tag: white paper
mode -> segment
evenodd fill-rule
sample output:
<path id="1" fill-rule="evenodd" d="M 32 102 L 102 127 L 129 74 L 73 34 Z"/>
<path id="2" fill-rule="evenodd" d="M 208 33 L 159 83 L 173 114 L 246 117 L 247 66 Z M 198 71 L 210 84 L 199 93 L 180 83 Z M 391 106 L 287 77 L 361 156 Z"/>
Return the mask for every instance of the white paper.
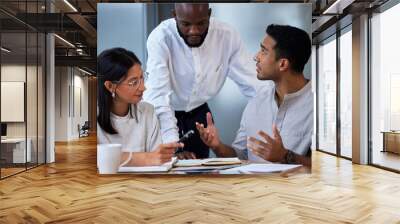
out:
<path id="1" fill-rule="evenodd" d="M 195 166 L 181 167 L 177 167 L 170 169 L 173 171 L 192 171 L 209 170 L 219 170 L 231 168 L 239 166 L 240 165 L 226 165 L 222 166 Z"/>
<path id="2" fill-rule="evenodd" d="M 253 164 L 245 165 L 238 167 L 221 171 L 219 172 L 222 174 L 250 174 L 265 173 L 280 172 L 284 171 L 298 167 L 302 166 L 300 165 L 287 164 L 261 163 L 262 164 L 258 163 L 259 164 Z"/>
<path id="3" fill-rule="evenodd" d="M 196 166 L 201 166 L 203 162 L 203 160 L 199 159 L 189 159 L 185 160 L 178 160 L 176 164 L 173 166 L 179 167 Z"/>
<path id="4" fill-rule="evenodd" d="M 234 157 L 230 158 L 215 158 L 201 159 L 197 159 L 179 160 L 177 162 L 174 166 L 177 167 L 199 166 L 200 166 L 211 163 L 221 163 L 221 165 L 226 165 L 223 163 L 239 163 L 241 162 L 237 157 Z"/>
<path id="5" fill-rule="evenodd" d="M 167 172 L 172 168 L 174 163 L 176 163 L 177 159 L 176 157 L 173 157 L 171 161 L 163 164 L 159 166 L 138 166 L 120 167 L 118 171 L 119 172 L 125 173 L 130 172 L 136 173 L 137 172 L 141 173 L 142 172 Z"/>

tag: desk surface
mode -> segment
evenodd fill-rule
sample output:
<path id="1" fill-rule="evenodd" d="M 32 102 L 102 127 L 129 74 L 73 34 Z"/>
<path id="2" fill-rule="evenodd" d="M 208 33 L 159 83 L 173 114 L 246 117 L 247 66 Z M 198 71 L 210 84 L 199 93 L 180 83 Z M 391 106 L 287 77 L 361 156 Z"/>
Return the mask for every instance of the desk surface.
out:
<path id="1" fill-rule="evenodd" d="M 388 134 L 400 134 L 400 131 L 381 131 L 381 133 Z"/>
<path id="2" fill-rule="evenodd" d="M 25 138 L 4 138 L 6 139 L 1 139 L 1 143 L 16 143 L 25 142 Z M 26 140 L 29 141 L 29 138 Z"/>

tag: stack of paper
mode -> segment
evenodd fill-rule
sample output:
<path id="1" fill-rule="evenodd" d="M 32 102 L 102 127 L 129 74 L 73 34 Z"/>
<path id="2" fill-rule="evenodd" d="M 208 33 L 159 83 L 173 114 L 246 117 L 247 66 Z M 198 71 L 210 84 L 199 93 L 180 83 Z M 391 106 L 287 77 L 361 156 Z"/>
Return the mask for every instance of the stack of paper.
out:
<path id="1" fill-rule="evenodd" d="M 151 172 L 168 172 L 173 166 L 177 161 L 177 157 L 173 157 L 171 161 L 163 164 L 159 166 L 133 166 L 125 167 L 127 166 L 121 167 L 119 168 L 118 172 L 126 173 L 127 172 L 132 172 L 136 173 L 136 172 L 140 173 Z"/>
<path id="2" fill-rule="evenodd" d="M 209 166 L 224 166 L 228 165 L 241 164 L 241 161 L 236 157 L 232 157 L 234 158 L 217 158 L 199 159 L 179 160 L 173 165 L 176 167 L 190 167 Z"/>

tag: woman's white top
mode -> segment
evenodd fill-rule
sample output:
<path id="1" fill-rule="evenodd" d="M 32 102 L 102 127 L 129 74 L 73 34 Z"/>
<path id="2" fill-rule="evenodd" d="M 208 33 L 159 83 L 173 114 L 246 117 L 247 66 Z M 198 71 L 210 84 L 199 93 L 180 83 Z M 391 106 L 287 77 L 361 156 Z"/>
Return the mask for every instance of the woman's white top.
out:
<path id="1" fill-rule="evenodd" d="M 149 152 L 155 150 L 156 148 L 161 142 L 160 128 L 157 116 L 154 111 L 154 107 L 150 104 L 145 102 L 139 102 L 137 105 L 137 120 L 135 119 L 134 106 L 131 107 L 132 111 L 132 118 L 129 112 L 126 116 L 121 117 L 112 113 L 110 114 L 111 124 L 118 133 L 119 134 L 110 134 L 106 132 L 98 125 L 97 132 L 97 140 L 98 144 L 109 144 L 113 143 L 122 144 L 122 152 Z M 132 153 L 131 153 L 127 161 L 123 162 L 122 166 L 131 159 Z"/>

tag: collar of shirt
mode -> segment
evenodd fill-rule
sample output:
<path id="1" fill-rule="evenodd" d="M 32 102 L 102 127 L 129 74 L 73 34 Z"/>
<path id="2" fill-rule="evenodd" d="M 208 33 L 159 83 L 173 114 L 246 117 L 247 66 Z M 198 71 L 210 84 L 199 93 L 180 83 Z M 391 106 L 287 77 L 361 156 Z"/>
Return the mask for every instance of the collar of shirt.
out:
<path id="1" fill-rule="evenodd" d="M 303 95 L 308 92 L 311 88 L 311 82 L 308 80 L 305 86 L 304 86 L 299 90 L 295 92 L 291 93 L 285 94 L 281 106 L 286 102 L 290 100 L 295 99 L 302 96 Z M 273 85 L 272 92 L 276 104 L 276 106 L 278 102 L 277 102 L 276 87 L 277 86 Z"/>
<path id="2" fill-rule="evenodd" d="M 120 116 L 115 114 L 111 112 L 110 113 L 110 117 L 116 120 L 117 121 L 125 121 L 131 118 L 130 115 L 130 114 L 132 114 L 132 118 L 135 118 L 135 112 L 134 114 L 135 106 L 136 105 L 131 104 L 131 113 L 128 111 L 128 113 L 124 116 Z M 139 105 L 141 103 L 138 103 L 137 105 L 136 103 L 137 116 L 140 117 L 140 115 L 138 115 L 143 113 L 143 108 Z"/>
<path id="3" fill-rule="evenodd" d="M 277 126 L 279 130 L 282 130 L 282 126 L 286 116 L 286 113 L 289 107 L 291 107 L 293 100 L 300 98 L 305 94 L 311 89 L 311 83 L 309 80 L 306 85 L 301 89 L 296 92 L 288 94 L 285 95 L 283 100 L 280 106 L 278 108 L 278 104 L 276 94 L 276 89 L 274 84 L 272 89 L 271 87 L 271 96 L 274 100 L 271 100 L 271 107 L 273 111 L 274 122 Z"/>

